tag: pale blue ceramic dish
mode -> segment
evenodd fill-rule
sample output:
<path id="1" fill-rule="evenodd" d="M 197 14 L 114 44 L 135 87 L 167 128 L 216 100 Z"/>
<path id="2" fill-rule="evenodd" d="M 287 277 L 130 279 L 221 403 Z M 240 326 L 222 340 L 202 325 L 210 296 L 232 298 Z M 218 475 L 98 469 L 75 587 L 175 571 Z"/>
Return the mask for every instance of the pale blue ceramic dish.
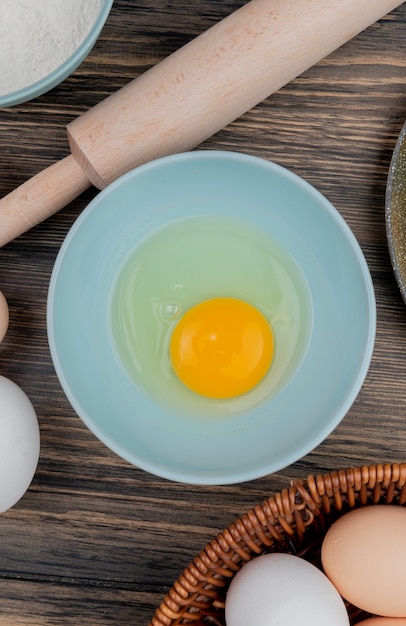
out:
<path id="1" fill-rule="evenodd" d="M 47 316 L 49 344 L 56 372 L 69 401 L 84 423 L 105 445 L 132 464 L 154 474 L 175 481 L 199 484 L 222 484 L 242 482 L 275 472 L 301 458 L 324 440 L 343 419 L 360 391 L 369 367 L 375 340 L 376 312 L 373 285 L 364 256 L 351 230 L 330 202 L 305 181 L 280 166 L 255 157 L 230 152 L 196 151 L 163 158 L 135 169 L 114 182 L 91 202 L 70 230 L 57 257 L 50 283 Z M 112 330 L 111 312 L 115 284 L 129 255 L 138 255 L 141 245 L 173 225 L 213 218 L 258 231 L 284 251 L 286 262 L 299 278 L 304 292 L 302 342 L 277 385 L 261 383 L 255 391 L 229 403 L 214 403 L 200 397 L 158 371 L 148 386 L 130 375 L 123 365 Z M 228 259 L 218 261 L 212 277 L 223 290 L 236 288 L 233 294 L 244 299 L 245 293 L 238 280 L 245 274 L 247 292 L 255 301 L 255 284 L 264 268 L 255 267 L 255 249 L 246 257 L 243 244 L 234 277 L 221 278 Z M 194 281 L 194 296 L 208 297 L 204 273 Z M 170 274 L 171 259 L 157 261 L 157 276 Z M 170 290 L 186 288 L 182 276 L 169 276 Z M 195 251 L 185 252 L 185 267 L 189 266 Z M 286 322 L 289 316 L 275 316 L 275 325 Z M 269 290 L 279 270 L 269 278 Z M 165 249 L 157 247 L 157 259 Z M 179 239 L 186 251 L 188 241 Z M 151 299 L 159 302 L 159 292 Z"/>
<path id="2" fill-rule="evenodd" d="M 0 108 L 5 108 L 26 102 L 34 99 L 49 91 L 58 85 L 74 72 L 88 55 L 95 44 L 108 17 L 112 7 L 114 0 L 101 0 L 100 12 L 91 29 L 87 35 L 72 55 L 62 64 L 48 75 L 22 89 L 9 93 L 0 96 Z"/>

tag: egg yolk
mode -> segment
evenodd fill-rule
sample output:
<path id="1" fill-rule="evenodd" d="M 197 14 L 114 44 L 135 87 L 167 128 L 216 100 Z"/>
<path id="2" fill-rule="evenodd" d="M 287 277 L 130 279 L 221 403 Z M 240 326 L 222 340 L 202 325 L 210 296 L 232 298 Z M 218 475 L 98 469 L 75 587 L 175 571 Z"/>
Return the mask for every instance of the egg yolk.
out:
<path id="1" fill-rule="evenodd" d="M 250 391 L 264 378 L 270 367 L 274 353 L 274 338 L 270 324 L 261 312 L 249 303 L 235 298 L 222 297 L 203 301 L 189 309 L 178 322 L 173 331 L 170 343 L 170 356 L 173 367 L 178 377 L 186 387 L 205 397 L 221 399 L 236 397 Z"/>

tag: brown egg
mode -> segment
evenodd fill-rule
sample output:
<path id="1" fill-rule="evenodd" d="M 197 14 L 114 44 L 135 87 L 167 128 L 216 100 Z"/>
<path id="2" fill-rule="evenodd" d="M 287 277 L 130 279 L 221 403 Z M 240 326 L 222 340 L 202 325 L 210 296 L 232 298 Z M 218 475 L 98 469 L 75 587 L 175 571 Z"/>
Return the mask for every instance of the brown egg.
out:
<path id="1" fill-rule="evenodd" d="M 370 618 L 358 623 L 358 626 L 406 626 L 406 617 L 370 617 Z"/>
<path id="2" fill-rule="evenodd" d="M 9 311 L 7 302 L 2 292 L 0 290 L 0 342 L 2 341 L 7 331 L 9 322 Z"/>
<path id="3" fill-rule="evenodd" d="M 321 557 L 324 570 L 343 598 L 360 608 L 375 615 L 390 617 L 406 617 L 406 594 L 405 590 L 406 570 L 406 508 L 392 505 L 372 505 L 353 510 L 339 518 L 327 532 L 322 545 Z"/>

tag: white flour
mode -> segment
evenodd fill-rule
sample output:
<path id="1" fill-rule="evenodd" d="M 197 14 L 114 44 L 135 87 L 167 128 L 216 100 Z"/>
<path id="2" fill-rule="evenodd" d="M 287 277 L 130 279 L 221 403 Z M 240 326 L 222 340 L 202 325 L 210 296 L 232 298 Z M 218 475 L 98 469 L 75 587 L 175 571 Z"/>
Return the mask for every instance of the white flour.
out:
<path id="1" fill-rule="evenodd" d="M 100 12 L 101 0 L 0 0 L 0 95 L 4 95 L 28 86 L 42 78 L 61 65 L 75 50 L 88 33 Z"/>

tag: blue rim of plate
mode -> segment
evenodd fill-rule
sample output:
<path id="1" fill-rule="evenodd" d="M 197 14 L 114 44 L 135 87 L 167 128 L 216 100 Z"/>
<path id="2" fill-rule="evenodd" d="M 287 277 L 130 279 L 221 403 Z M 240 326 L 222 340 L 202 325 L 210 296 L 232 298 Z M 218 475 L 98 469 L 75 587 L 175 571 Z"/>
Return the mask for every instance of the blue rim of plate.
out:
<path id="1" fill-rule="evenodd" d="M 368 371 L 373 352 L 376 328 L 376 306 L 372 279 L 362 251 L 351 229 L 330 202 L 310 184 L 280 165 L 247 154 L 225 151 L 197 150 L 158 159 L 128 172 L 97 195 L 72 226 L 58 254 L 50 280 L 47 309 L 47 327 L 50 350 L 56 373 L 70 404 L 84 423 L 108 448 L 133 465 L 160 477 L 183 483 L 212 485 L 238 483 L 262 477 L 288 466 L 316 448 L 341 422 L 357 397 Z M 109 345 L 109 329 L 103 326 L 112 283 L 125 256 L 147 236 L 180 216 L 172 215 L 170 207 L 128 209 L 128 200 L 121 204 L 115 200 L 124 193 L 142 188 L 141 198 L 153 197 L 157 186 L 147 186 L 164 172 L 168 185 L 179 168 L 190 181 L 190 171 L 204 178 L 209 173 L 220 187 L 234 181 L 241 195 L 250 183 L 263 206 L 248 217 L 250 221 L 257 219 L 259 227 L 279 229 L 277 238 L 303 271 L 309 290 L 313 315 L 311 338 L 301 363 L 283 389 L 247 416 L 214 424 L 190 424 L 173 413 L 169 416 L 126 377 L 109 347 L 98 350 L 99 343 Z M 272 198 L 268 184 L 284 201 L 283 211 Z M 156 192 L 161 202 L 171 194 Z M 232 205 L 225 209 L 225 215 L 232 216 Z M 128 403 L 133 421 L 129 426 Z M 103 412 L 103 427 L 98 423 Z M 96 331 L 90 329 L 94 318 Z M 97 393 L 104 397 L 95 401 Z M 82 325 L 82 316 L 89 320 Z"/>

